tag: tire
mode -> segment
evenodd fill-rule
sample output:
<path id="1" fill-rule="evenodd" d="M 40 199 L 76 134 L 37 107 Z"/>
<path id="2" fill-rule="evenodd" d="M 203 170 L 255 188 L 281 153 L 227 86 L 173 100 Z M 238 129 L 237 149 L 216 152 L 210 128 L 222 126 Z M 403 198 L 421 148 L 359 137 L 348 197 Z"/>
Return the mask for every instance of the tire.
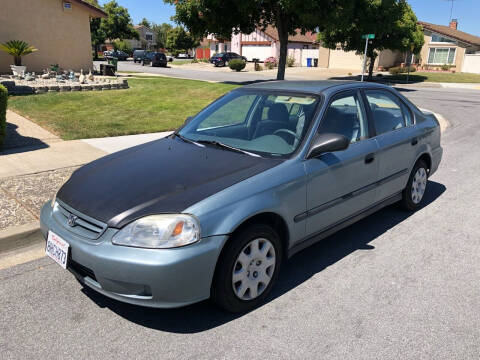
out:
<path id="1" fill-rule="evenodd" d="M 141 64 L 141 66 L 145 66 L 145 63 L 142 59 Z"/>
<path id="2" fill-rule="evenodd" d="M 211 291 L 211 298 L 217 305 L 230 312 L 244 312 L 253 309 L 262 303 L 268 295 L 278 278 L 282 262 L 282 243 L 277 233 L 270 226 L 259 224 L 248 227 L 232 237 L 223 251 L 217 265 Z"/>
<path id="3" fill-rule="evenodd" d="M 227 67 L 229 62 L 227 61 L 225 61 L 223 66 L 225 67 L 226 65 Z"/>
<path id="4" fill-rule="evenodd" d="M 428 182 L 428 167 L 423 160 L 419 160 L 415 165 L 411 173 L 406 187 L 402 193 L 402 199 L 399 203 L 402 208 L 408 211 L 414 211 L 421 207 L 425 197 L 426 189 Z"/>

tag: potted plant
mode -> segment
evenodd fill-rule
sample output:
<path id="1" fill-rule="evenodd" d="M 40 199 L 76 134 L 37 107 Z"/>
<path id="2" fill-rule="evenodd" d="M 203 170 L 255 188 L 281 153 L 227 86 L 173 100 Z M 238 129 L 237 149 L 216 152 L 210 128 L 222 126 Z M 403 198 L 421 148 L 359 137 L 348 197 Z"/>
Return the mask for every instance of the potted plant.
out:
<path id="1" fill-rule="evenodd" d="M 19 76 L 23 76 L 26 70 L 26 66 L 22 66 L 22 57 L 31 53 L 37 51 L 37 49 L 25 42 L 20 40 L 12 40 L 5 43 L 0 43 L 0 49 L 13 56 L 14 60 L 14 65 L 10 65 L 14 75 Z"/>

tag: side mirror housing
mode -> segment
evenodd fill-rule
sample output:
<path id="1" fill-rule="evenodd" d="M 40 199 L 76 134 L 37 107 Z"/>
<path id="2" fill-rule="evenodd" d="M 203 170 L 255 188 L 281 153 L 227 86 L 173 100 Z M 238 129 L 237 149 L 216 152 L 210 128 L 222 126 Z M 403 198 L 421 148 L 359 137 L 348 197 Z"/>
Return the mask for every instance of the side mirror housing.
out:
<path id="1" fill-rule="evenodd" d="M 316 136 L 310 149 L 307 156 L 308 159 L 317 157 L 325 153 L 339 151 L 347 149 L 350 143 L 347 137 L 344 136 L 344 135 L 332 133 L 327 133 Z"/>

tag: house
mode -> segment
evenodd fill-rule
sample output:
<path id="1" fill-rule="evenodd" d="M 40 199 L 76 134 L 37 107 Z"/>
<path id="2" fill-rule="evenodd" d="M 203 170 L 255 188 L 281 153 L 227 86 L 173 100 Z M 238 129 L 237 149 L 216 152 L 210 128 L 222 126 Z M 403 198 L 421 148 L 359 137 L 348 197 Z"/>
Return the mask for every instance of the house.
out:
<path id="1" fill-rule="evenodd" d="M 458 30 L 458 21 L 453 18 L 449 26 L 437 25 L 425 22 L 418 22 L 423 27 L 425 42 L 420 54 L 420 65 L 425 68 L 438 68 L 444 65 L 450 66 L 455 70 L 459 72 L 475 72 L 480 73 L 480 37 L 470 34 Z"/>
<path id="2" fill-rule="evenodd" d="M 23 40 L 38 49 L 38 51 L 22 58 L 23 65 L 27 66 L 27 71 L 39 72 L 53 64 L 59 64 L 60 68 L 78 70 L 82 69 L 87 70 L 93 67 L 90 28 L 90 18 L 107 17 L 106 13 L 82 0 L 1 0 L 2 8 L 0 12 L 0 42 L 4 43 L 10 40 Z M 4 52 L 0 52 L 0 73 L 11 73 L 10 66 L 13 62 L 12 57 Z"/>
<path id="3" fill-rule="evenodd" d="M 240 34 L 233 34 L 231 42 L 231 51 L 246 57 L 251 62 L 253 58 L 257 58 L 262 61 L 269 57 L 279 58 L 280 53 L 280 45 L 278 31 L 273 26 L 269 26 L 265 29 L 257 28 L 255 32 L 248 34 L 238 33 Z M 316 34 L 309 32 L 302 34 L 298 29 L 295 35 L 290 35 L 288 39 L 288 56 L 293 57 L 296 65 L 301 65 L 305 66 L 308 58 L 318 58 L 318 52 L 319 46 L 317 42 Z"/>
<path id="4" fill-rule="evenodd" d="M 195 50 L 195 58 L 200 59 L 208 59 L 214 54 L 218 53 L 231 51 L 231 43 L 230 39 L 222 39 L 217 38 L 213 35 L 210 34 L 201 41 L 199 45 Z"/>
<path id="5" fill-rule="evenodd" d="M 133 50 L 138 49 L 144 49 L 151 50 L 156 49 L 157 45 L 156 35 L 153 30 L 143 25 L 133 26 L 138 31 L 139 35 L 139 39 L 131 39 L 125 40 L 129 43 Z"/>

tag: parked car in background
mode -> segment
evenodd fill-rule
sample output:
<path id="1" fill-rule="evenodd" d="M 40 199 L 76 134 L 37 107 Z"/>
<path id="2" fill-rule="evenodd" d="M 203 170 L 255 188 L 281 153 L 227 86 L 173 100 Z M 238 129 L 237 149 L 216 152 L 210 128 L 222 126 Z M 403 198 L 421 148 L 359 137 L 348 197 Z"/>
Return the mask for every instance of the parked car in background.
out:
<path id="1" fill-rule="evenodd" d="M 230 52 L 226 52 L 224 53 L 220 53 L 213 55 L 210 59 L 210 63 L 214 64 L 216 67 L 219 66 L 228 66 L 229 61 L 235 59 L 241 59 L 247 62 L 247 58 L 236 53 Z"/>
<path id="2" fill-rule="evenodd" d="M 166 55 L 166 57 L 168 62 L 173 62 L 174 61 L 174 57 L 170 55 Z"/>
<path id="3" fill-rule="evenodd" d="M 265 300 L 275 283 L 285 260 L 314 243 L 390 204 L 397 203 L 409 211 L 420 209 L 424 203 L 429 178 L 438 168 L 442 155 L 440 125 L 433 114 L 423 112 L 393 88 L 373 83 L 347 82 L 296 82 L 276 81 L 255 84 L 233 90 L 201 111 L 170 136 L 103 157 L 76 170 L 51 202 L 44 205 L 40 219 L 42 233 L 47 240 L 46 253 L 63 267 L 71 271 L 83 285 L 114 299 L 143 306 L 169 308 L 183 306 L 211 298 L 221 307 L 235 312 L 252 310 Z M 285 304 L 293 309 L 296 304 Z"/>
<path id="4" fill-rule="evenodd" d="M 156 52 L 149 52 L 142 58 L 141 62 L 142 66 L 149 65 L 152 67 L 159 66 L 166 67 L 167 65 L 167 59 L 165 54 L 164 53 Z"/>
<path id="5" fill-rule="evenodd" d="M 104 52 L 104 57 L 112 57 L 116 58 L 120 61 L 125 61 L 128 59 L 129 55 L 126 53 L 122 51 L 118 50 L 110 50 Z"/>
<path id="6" fill-rule="evenodd" d="M 177 58 L 180 59 L 189 59 L 190 57 L 190 55 L 186 53 L 181 53 L 177 55 Z"/>
<path id="7" fill-rule="evenodd" d="M 142 59 L 150 52 L 146 50 L 135 50 L 133 53 L 133 59 L 134 63 L 141 63 Z"/>

